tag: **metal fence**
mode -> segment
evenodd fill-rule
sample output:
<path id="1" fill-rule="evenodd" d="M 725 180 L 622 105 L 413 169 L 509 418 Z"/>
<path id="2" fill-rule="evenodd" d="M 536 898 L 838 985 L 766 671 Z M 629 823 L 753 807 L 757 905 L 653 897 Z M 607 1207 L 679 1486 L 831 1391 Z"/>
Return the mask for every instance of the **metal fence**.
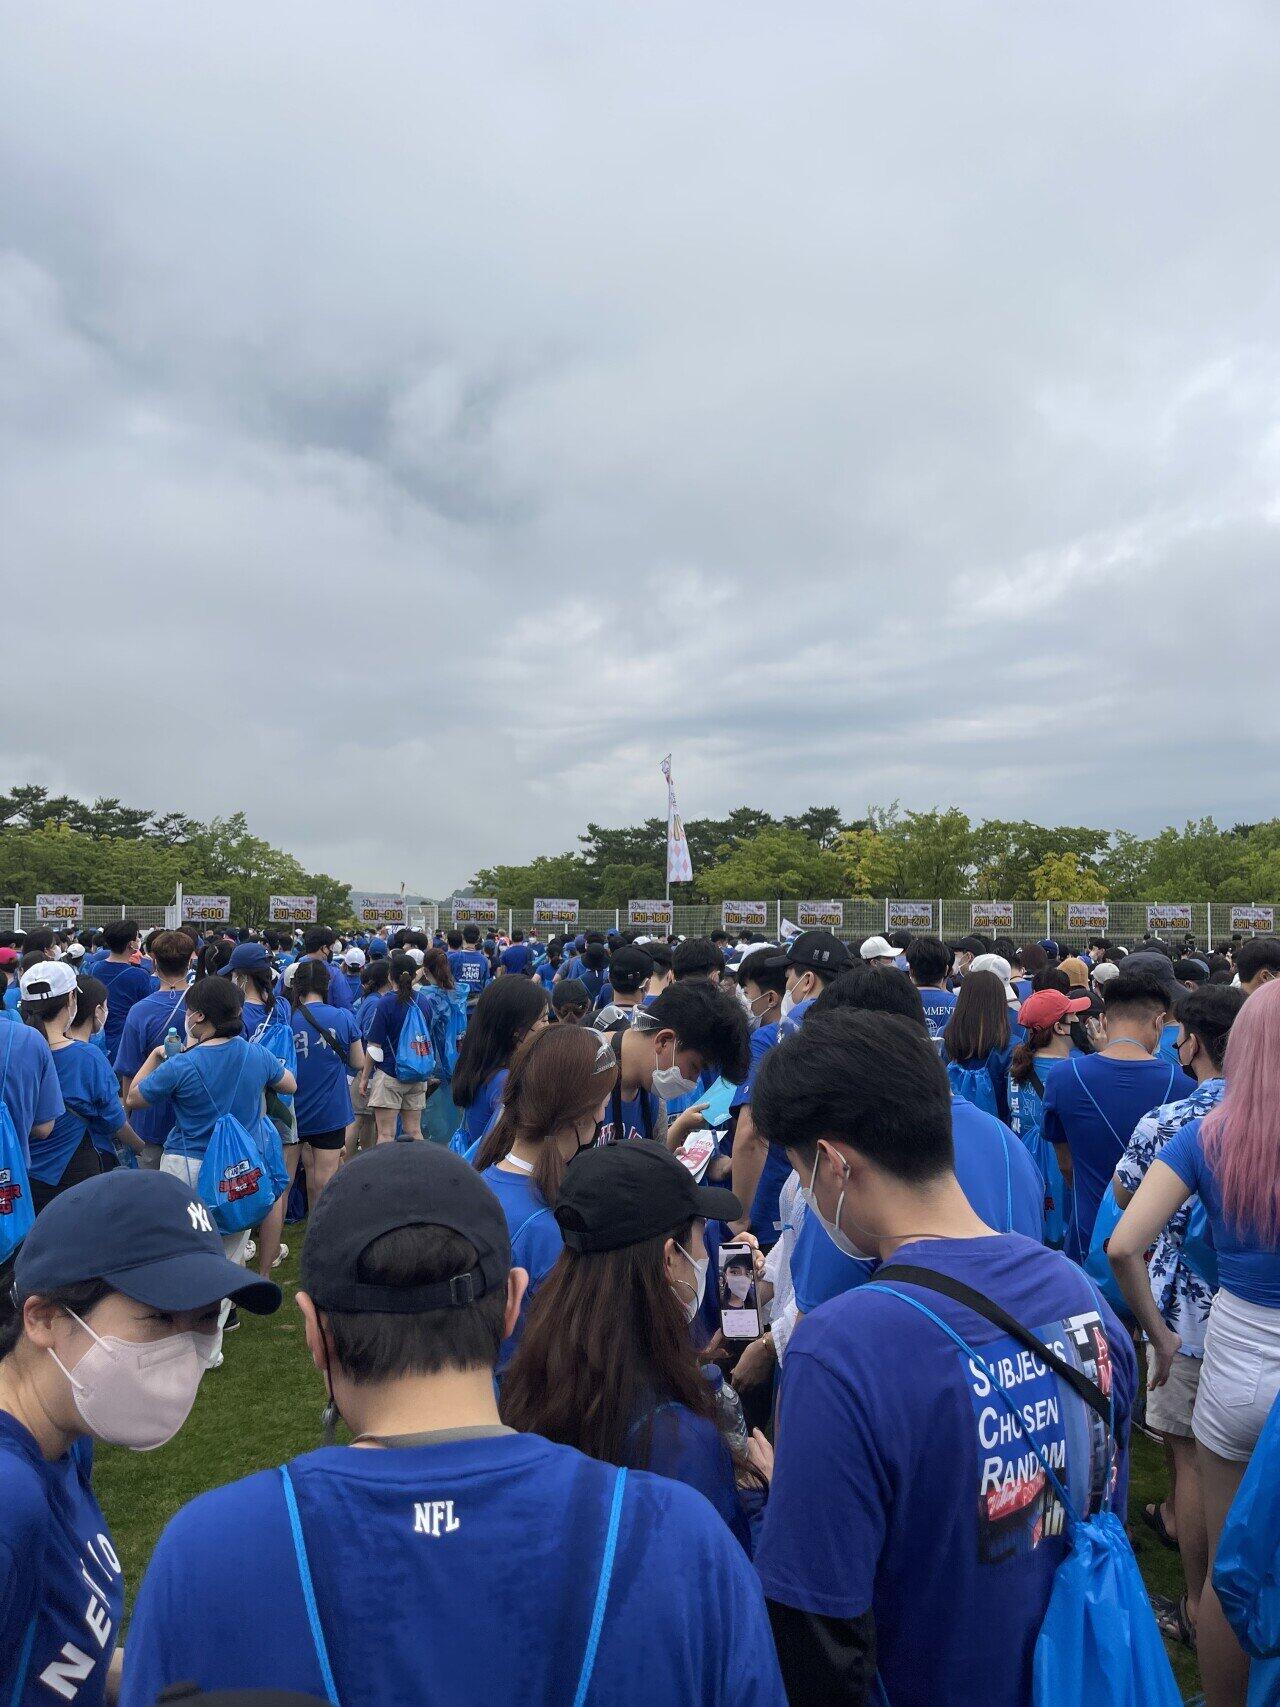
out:
<path id="1" fill-rule="evenodd" d="M 24 932 L 43 925 L 58 929 L 72 928 L 76 930 L 101 927 L 115 920 L 126 918 L 136 921 L 144 930 L 176 923 L 176 910 L 174 906 L 142 906 L 120 903 L 105 905 L 84 904 L 82 918 L 62 921 L 40 920 L 34 903 L 30 905 L 17 905 L 11 908 L 14 930 Z M 0 914 L 0 918 L 11 910 L 6 908 Z"/>

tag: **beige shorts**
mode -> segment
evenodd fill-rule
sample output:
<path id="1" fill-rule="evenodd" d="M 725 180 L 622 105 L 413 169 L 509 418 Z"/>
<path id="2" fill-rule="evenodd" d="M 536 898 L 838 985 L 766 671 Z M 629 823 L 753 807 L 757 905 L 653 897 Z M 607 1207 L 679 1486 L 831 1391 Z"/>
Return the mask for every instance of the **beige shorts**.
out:
<path id="1" fill-rule="evenodd" d="M 1146 1422 L 1151 1429 L 1165 1435 L 1192 1439 L 1192 1415 L 1200 1382 L 1202 1363 L 1200 1358 L 1179 1354 L 1174 1357 L 1168 1380 L 1159 1387 L 1146 1389 Z M 1152 1346 L 1147 1346 L 1147 1371 L 1149 1379 L 1155 1367 L 1155 1356 Z"/>
<path id="2" fill-rule="evenodd" d="M 403 1083 L 379 1068 L 375 1072 L 370 1083 L 367 1105 L 370 1109 L 394 1109 L 404 1111 L 414 1111 L 424 1109 L 426 1100 L 426 1084 L 421 1081 Z"/>

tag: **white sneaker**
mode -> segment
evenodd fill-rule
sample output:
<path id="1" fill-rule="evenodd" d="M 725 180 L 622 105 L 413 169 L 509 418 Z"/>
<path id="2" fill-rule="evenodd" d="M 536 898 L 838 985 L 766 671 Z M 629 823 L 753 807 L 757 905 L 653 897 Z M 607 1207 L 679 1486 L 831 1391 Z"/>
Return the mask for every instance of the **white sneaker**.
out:
<path id="1" fill-rule="evenodd" d="M 247 1243 L 244 1256 L 244 1260 L 246 1264 L 252 1261 L 257 1252 L 257 1246 L 255 1240 L 251 1239 Z"/>
<path id="2" fill-rule="evenodd" d="M 289 1247 L 287 1243 L 282 1242 L 277 1255 L 271 1265 L 273 1270 L 279 1267 L 289 1254 Z"/>
<path id="3" fill-rule="evenodd" d="M 215 1370 L 221 1368 L 224 1362 L 224 1354 L 220 1350 L 207 1364 L 207 1370 Z"/>

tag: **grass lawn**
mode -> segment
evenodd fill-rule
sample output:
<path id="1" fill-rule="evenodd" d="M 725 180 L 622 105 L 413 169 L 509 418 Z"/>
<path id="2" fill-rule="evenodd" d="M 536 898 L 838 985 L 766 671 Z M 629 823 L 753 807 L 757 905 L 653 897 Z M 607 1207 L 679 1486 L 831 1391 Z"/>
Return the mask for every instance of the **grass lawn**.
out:
<path id="1" fill-rule="evenodd" d="M 319 1444 L 324 1388 L 307 1355 L 300 1317 L 292 1304 L 302 1228 L 286 1229 L 292 1255 L 277 1273 L 287 1299 L 278 1315 L 262 1319 L 242 1312 L 242 1327 L 226 1338 L 226 1364 L 205 1376 L 192 1418 L 174 1441 L 153 1453 L 141 1454 L 104 1446 L 98 1449 L 95 1485 L 125 1570 L 130 1602 L 161 1529 L 178 1508 L 203 1490 L 280 1463 Z M 1165 1464 L 1159 1446 L 1135 1433 L 1132 1452 L 1130 1503 L 1137 1556 L 1149 1588 L 1172 1596 L 1182 1592 L 1179 1556 L 1161 1548 L 1150 1531 L 1136 1520 L 1143 1504 L 1163 1497 Z M 1171 1646 L 1174 1669 L 1186 1698 L 1199 1693 L 1199 1678 L 1193 1655 Z"/>

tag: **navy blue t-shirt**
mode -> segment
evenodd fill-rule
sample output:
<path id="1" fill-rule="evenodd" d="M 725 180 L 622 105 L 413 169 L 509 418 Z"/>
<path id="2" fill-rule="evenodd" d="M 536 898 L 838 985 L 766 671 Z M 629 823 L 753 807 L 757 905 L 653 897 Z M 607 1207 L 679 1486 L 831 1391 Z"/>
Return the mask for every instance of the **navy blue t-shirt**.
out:
<path id="1" fill-rule="evenodd" d="M 506 1433 L 395 1449 L 323 1448 L 290 1465 L 315 1595 L 340 1701 L 352 1703 L 447 1703 L 449 1707 L 485 1707 L 518 1699 L 522 1707 L 559 1707 L 573 1699 L 591 1633 L 617 1469 L 535 1436 Z M 588 1700 L 593 1703 L 715 1703 L 717 1707 L 787 1707 L 763 1598 L 746 1556 L 702 1495 L 661 1476 L 630 1471 L 625 1486 Z M 206 1689 L 287 1688 L 327 1698 L 307 1619 L 279 1472 L 266 1471 L 199 1496 L 170 1522 L 152 1555 L 130 1626 L 121 1707 L 149 1707 L 167 1684 L 193 1679 Z"/>
<path id="2" fill-rule="evenodd" d="M 940 1040 L 951 1018 L 958 999 L 957 992 L 938 988 L 921 988 L 919 992 L 923 1006 L 926 1026 L 932 1039 Z"/>
<path id="3" fill-rule="evenodd" d="M 106 986 L 108 994 L 108 1014 L 105 1028 L 107 1057 L 113 1064 L 129 1010 L 139 1001 L 151 994 L 157 984 L 153 975 L 142 967 L 127 963 L 106 960 L 96 968 L 93 975 Z"/>
<path id="4" fill-rule="evenodd" d="M 984 1707 L 1024 1707 L 1031 1698 L 1032 1657 L 1057 1570 L 1067 1551 L 1064 1516 L 1038 1457 L 994 1392 L 988 1371 L 970 1361 L 932 1320 L 878 1288 L 893 1284 L 893 1263 L 914 1263 L 952 1276 L 990 1297 L 1113 1396 L 1118 1444 L 1111 1504 L 1125 1513 L 1129 1415 L 1137 1379 L 1132 1341 L 1079 1270 L 1064 1257 L 1014 1234 L 968 1240 L 926 1239 L 902 1247 L 871 1284 L 840 1296 L 797 1325 L 782 1368 L 777 1460 L 755 1562 L 769 1599 L 839 1620 L 874 1614 L 879 1674 L 892 1707 L 981 1702 Z M 1065 1466 L 1066 1487 L 1081 1514 L 1096 1509 L 1107 1487 L 1111 1460 L 1101 1420 L 1039 1361 L 985 1320 L 935 1292 L 897 1285 L 950 1325 L 990 1366 L 1049 1459 Z"/>
<path id="5" fill-rule="evenodd" d="M 667 1402 L 656 1406 L 633 1427 L 628 1442 L 628 1465 L 662 1475 L 696 1489 L 714 1506 L 748 1555 L 751 1550 L 750 1525 L 737 1488 L 733 1461 L 723 1435 L 712 1421 L 696 1415 L 682 1404 Z"/>
<path id="6" fill-rule="evenodd" d="M 186 1043 L 185 1020 L 186 987 L 182 991 L 166 990 L 157 991 L 133 1005 L 127 1016 L 114 1063 L 115 1072 L 122 1079 L 133 1078 L 153 1050 L 161 1044 L 170 1029 L 175 1030 L 180 1046 Z M 133 1111 L 129 1121 L 137 1135 L 148 1143 L 162 1146 L 173 1126 L 173 1106 L 167 1102 Z"/>
<path id="7" fill-rule="evenodd" d="M 492 974 L 488 958 L 477 950 L 449 951 L 447 958 L 456 984 L 466 987 L 473 1002 L 491 980 Z"/>
<path id="8" fill-rule="evenodd" d="M 507 1221 L 512 1251 L 511 1266 L 526 1269 L 529 1279 L 516 1327 L 500 1348 L 497 1370 L 500 1375 L 510 1362 L 518 1343 L 531 1299 L 563 1251 L 563 1239 L 554 1216 L 531 1176 L 495 1165 L 484 1171 L 482 1176 L 498 1198 Z"/>
<path id="9" fill-rule="evenodd" d="M 56 1119 L 49 1138 L 31 1140 L 30 1176 L 55 1186 L 87 1133 L 98 1151 L 116 1158 L 113 1136 L 126 1122 L 117 1079 L 101 1050 L 85 1042 L 73 1041 L 51 1052 L 66 1111 Z"/>
<path id="10" fill-rule="evenodd" d="M 351 1044 L 359 1039 L 359 1028 L 353 1012 L 324 1003 L 304 1003 L 290 1012 L 290 1020 L 296 1053 L 298 1086 L 295 1098 L 298 1134 L 302 1140 L 313 1134 L 328 1134 L 348 1125 L 354 1117 L 347 1066 Z M 337 1054 L 320 1032 L 327 1033 L 339 1047 Z"/>
<path id="11" fill-rule="evenodd" d="M 515 943 L 504 949 L 499 957 L 499 962 L 507 974 L 524 975 L 533 959 L 533 952 L 526 943 Z"/>

